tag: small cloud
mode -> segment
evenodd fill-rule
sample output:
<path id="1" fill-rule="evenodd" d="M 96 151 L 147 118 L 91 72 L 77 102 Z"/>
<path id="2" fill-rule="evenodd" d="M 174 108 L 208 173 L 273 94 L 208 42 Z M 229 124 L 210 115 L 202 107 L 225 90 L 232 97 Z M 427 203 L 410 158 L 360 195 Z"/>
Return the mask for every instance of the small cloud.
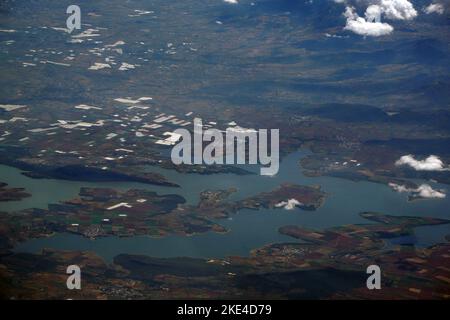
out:
<path id="1" fill-rule="evenodd" d="M 365 17 L 360 17 L 355 11 L 355 7 L 351 6 L 353 2 L 356 6 L 363 1 L 355 0 L 334 0 L 335 3 L 343 3 L 347 6 L 344 15 L 347 19 L 346 25 L 344 29 L 348 30 L 360 35 L 367 36 L 374 36 L 376 37 L 391 34 L 394 29 L 389 23 L 381 22 L 381 17 L 391 20 L 412 20 L 417 16 L 417 12 L 411 2 L 407 0 L 368 0 L 364 2 L 368 5 L 365 12 Z"/>
<path id="2" fill-rule="evenodd" d="M 406 187 L 406 186 L 393 183 L 389 183 L 389 186 L 395 191 L 401 193 L 410 192 L 412 189 Z"/>
<path id="3" fill-rule="evenodd" d="M 404 155 L 398 160 L 394 163 L 398 166 L 407 165 L 413 168 L 418 171 L 446 171 L 450 169 L 445 167 L 443 162 L 438 157 L 434 155 L 430 155 L 430 156 L 423 160 L 416 160 L 413 155 Z"/>
<path id="4" fill-rule="evenodd" d="M 232 4 L 238 4 L 238 0 L 224 0 L 224 2 Z"/>
<path id="5" fill-rule="evenodd" d="M 410 193 L 410 197 L 413 198 L 439 199 L 442 199 L 446 197 L 445 191 L 441 190 L 434 190 L 431 186 L 427 184 L 423 184 L 421 185 L 417 188 L 409 188 L 403 185 L 399 185 L 394 183 L 389 183 L 389 185 L 394 191 L 402 193 Z"/>
<path id="6" fill-rule="evenodd" d="M 398 20 L 411 20 L 417 16 L 417 12 L 414 8 L 413 4 L 407 0 L 382 0 L 379 5 L 384 15 L 387 19 Z"/>
<path id="7" fill-rule="evenodd" d="M 446 194 L 440 190 L 434 190 L 431 186 L 426 184 L 421 184 L 413 193 L 413 195 L 416 195 L 423 198 L 445 198 L 446 196 Z"/>
<path id="8" fill-rule="evenodd" d="M 415 18 L 418 14 L 413 5 L 409 0 L 334 0 L 335 3 L 339 3 L 344 4 L 348 7 L 352 5 L 356 5 L 365 4 L 368 6 L 366 12 L 366 17 L 368 12 L 369 11 L 376 12 L 380 15 L 382 14 L 384 18 L 392 20 L 411 20 Z"/>
<path id="9" fill-rule="evenodd" d="M 393 31 L 393 27 L 386 23 L 376 22 L 372 22 L 368 21 L 364 18 L 358 16 L 353 7 L 347 7 L 344 15 L 347 19 L 346 27 L 343 29 L 348 30 L 360 35 L 367 36 L 381 36 L 390 34 Z"/>
<path id="10" fill-rule="evenodd" d="M 423 9 L 423 12 L 427 14 L 437 13 L 438 14 L 443 14 L 444 12 L 444 7 L 442 4 L 438 3 L 432 3 Z"/>
<path id="11" fill-rule="evenodd" d="M 284 209 L 289 210 L 293 210 L 295 207 L 303 205 L 302 204 L 302 203 L 295 199 L 290 199 L 287 201 L 283 201 L 275 205 L 275 207 L 280 208 L 280 207 L 284 207 Z"/>

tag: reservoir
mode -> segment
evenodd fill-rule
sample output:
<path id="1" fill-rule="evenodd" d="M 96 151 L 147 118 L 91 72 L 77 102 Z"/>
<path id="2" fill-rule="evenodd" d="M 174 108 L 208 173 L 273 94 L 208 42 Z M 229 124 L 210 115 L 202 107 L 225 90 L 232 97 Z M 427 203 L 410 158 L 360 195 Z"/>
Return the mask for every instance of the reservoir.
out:
<path id="1" fill-rule="evenodd" d="M 232 255 L 247 256 L 251 250 L 267 244 L 281 242 L 293 242 L 297 240 L 277 233 L 279 227 L 292 224 L 319 229 L 348 224 L 371 223 L 357 215 L 362 211 L 373 211 L 392 215 L 421 216 L 450 219 L 450 198 L 432 199 L 408 202 L 406 193 L 398 193 L 385 185 L 363 181 L 357 182 L 331 177 L 306 177 L 302 174 L 299 160 L 309 151 L 298 151 L 287 156 L 281 161 L 279 173 L 273 177 L 253 175 L 217 174 L 211 175 L 183 174 L 150 166 L 147 170 L 161 173 L 170 181 L 179 184 L 182 188 L 163 187 L 144 184 L 123 182 L 97 183 L 58 180 L 52 179 L 32 179 L 22 175 L 20 170 L 6 166 L 0 166 L 1 181 L 8 183 L 12 187 L 23 187 L 33 196 L 16 202 L 5 202 L 0 204 L 2 211 L 16 211 L 28 208 L 47 208 L 48 203 L 55 203 L 77 197 L 80 187 L 105 187 L 125 190 L 132 188 L 146 189 L 163 194 L 180 194 L 191 204 L 197 204 L 200 191 L 223 189 L 235 187 L 238 191 L 229 198 L 235 200 L 272 190 L 282 183 L 287 182 L 304 185 L 320 185 L 323 191 L 327 193 L 324 205 L 315 211 L 304 211 L 300 209 L 288 210 L 280 209 L 242 210 L 230 219 L 216 221 L 231 231 L 225 234 L 219 234 L 211 232 L 186 237 L 175 235 L 159 238 L 140 236 L 128 238 L 109 237 L 92 240 L 71 234 L 58 234 L 48 238 L 32 239 L 20 244 L 14 250 L 18 252 L 38 252 L 44 248 L 52 248 L 64 250 L 92 250 L 109 262 L 119 253 L 140 254 L 161 257 L 187 257 L 220 258 Z M 444 237 L 450 233 L 450 224 L 430 227 L 419 227 L 413 240 L 407 239 L 418 246 L 427 246 L 444 241 Z M 428 182 L 434 188 L 445 189 L 449 186 Z M 259 172 L 259 167 L 247 168 L 255 172 Z"/>

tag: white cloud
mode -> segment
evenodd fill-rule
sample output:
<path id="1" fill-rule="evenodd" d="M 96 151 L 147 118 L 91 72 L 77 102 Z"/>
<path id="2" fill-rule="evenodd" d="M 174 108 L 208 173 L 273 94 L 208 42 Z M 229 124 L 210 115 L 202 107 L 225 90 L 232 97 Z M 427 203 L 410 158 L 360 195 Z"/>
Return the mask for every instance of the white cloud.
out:
<path id="1" fill-rule="evenodd" d="M 441 190 L 439 191 L 432 189 L 431 185 L 423 184 L 419 186 L 419 188 L 414 191 L 415 194 L 416 192 L 418 196 L 425 198 L 445 198 L 446 196 L 446 194 Z"/>
<path id="2" fill-rule="evenodd" d="M 275 205 L 275 207 L 279 208 L 280 207 L 284 207 L 284 209 L 288 210 L 292 210 L 297 206 L 303 205 L 302 204 L 302 203 L 295 199 L 290 199 L 287 201 L 283 201 Z"/>
<path id="3" fill-rule="evenodd" d="M 346 7 L 346 11 L 345 11 L 344 15 L 347 19 L 346 27 L 343 29 L 348 30 L 360 35 L 367 36 L 381 36 L 390 34 L 394 30 L 392 26 L 388 24 L 374 21 L 368 21 L 364 18 L 358 16 L 353 7 Z"/>
<path id="4" fill-rule="evenodd" d="M 381 36 L 390 34 L 394 30 L 393 26 L 388 23 L 380 21 L 383 18 L 390 20 L 409 20 L 413 19 L 417 16 L 417 12 L 411 2 L 407 0 L 332 0 L 336 3 L 342 3 L 346 5 L 345 15 L 347 19 L 346 25 L 344 29 L 348 30 L 360 35 L 367 36 Z M 366 5 L 365 18 L 358 16 L 353 5 L 357 6 Z"/>
<path id="5" fill-rule="evenodd" d="M 238 4 L 238 1 L 236 0 L 224 0 L 224 2 L 232 4 Z"/>
<path id="6" fill-rule="evenodd" d="M 415 189 L 406 187 L 406 186 L 393 183 L 389 183 L 389 186 L 395 191 L 403 193 L 405 192 L 409 192 L 413 197 L 424 198 L 430 198 L 442 199 L 446 197 L 445 191 L 441 190 L 434 190 L 431 186 L 427 184 L 423 184 L 419 186 L 419 187 Z"/>
<path id="7" fill-rule="evenodd" d="M 366 9 L 365 14 L 367 21 L 376 22 L 381 22 L 382 9 L 380 6 L 376 5 L 371 5 Z"/>
<path id="8" fill-rule="evenodd" d="M 394 163 L 398 166 L 407 165 L 413 168 L 418 171 L 446 171 L 450 169 L 445 167 L 443 162 L 438 157 L 434 155 L 430 155 L 430 156 L 423 160 L 416 160 L 413 155 L 404 155 L 398 160 Z"/>
<path id="9" fill-rule="evenodd" d="M 411 189 L 406 187 L 406 186 L 393 183 L 389 183 L 389 185 L 394 191 L 402 193 L 406 192 L 410 192 L 411 190 Z"/>
<path id="10" fill-rule="evenodd" d="M 347 6 L 358 5 L 366 5 L 368 10 L 368 8 L 372 7 L 372 10 L 376 8 L 386 19 L 397 20 L 409 20 L 413 19 L 417 16 L 417 12 L 415 9 L 413 4 L 408 0 L 332 0 L 336 3 L 343 3 Z"/>
<path id="11" fill-rule="evenodd" d="M 407 0 L 381 0 L 381 2 L 377 5 L 379 5 L 386 18 L 394 20 L 411 20 L 417 16 L 417 12 L 414 8 L 413 4 Z"/>
<path id="12" fill-rule="evenodd" d="M 443 14 L 444 12 L 444 8 L 443 4 L 439 3 L 432 3 L 423 9 L 423 11 L 427 14 L 435 13 L 439 14 Z"/>

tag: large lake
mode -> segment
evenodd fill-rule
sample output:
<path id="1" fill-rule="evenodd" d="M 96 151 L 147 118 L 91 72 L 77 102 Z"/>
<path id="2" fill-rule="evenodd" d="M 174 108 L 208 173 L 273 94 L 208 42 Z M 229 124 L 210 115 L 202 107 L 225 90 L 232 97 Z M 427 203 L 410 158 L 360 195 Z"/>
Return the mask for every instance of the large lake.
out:
<path id="1" fill-rule="evenodd" d="M 95 252 L 110 262 L 115 255 L 122 253 L 143 254 L 158 257 L 170 257 L 181 256 L 217 258 L 233 255 L 247 256 L 252 249 L 271 243 L 295 240 L 278 233 L 278 228 L 284 225 L 295 224 L 310 228 L 323 228 L 355 223 L 368 223 L 368 221 L 359 217 L 357 213 L 365 211 L 375 211 L 395 215 L 428 216 L 450 219 L 450 198 L 407 202 L 407 194 L 398 194 L 385 185 L 367 182 L 354 182 L 337 178 L 325 177 L 311 178 L 303 176 L 298 160 L 308 152 L 301 151 L 288 155 L 281 163 L 279 173 L 273 177 L 254 175 L 239 176 L 232 174 L 202 175 L 196 174 L 184 174 L 158 168 L 149 168 L 149 171 L 161 172 L 171 181 L 179 184 L 181 188 L 160 187 L 138 183 L 92 183 L 45 179 L 35 180 L 22 175 L 20 170 L 6 166 L 0 166 L 1 180 L 14 187 L 25 187 L 33 196 L 22 201 L 1 203 L 1 211 L 15 211 L 31 207 L 46 208 L 48 203 L 54 203 L 76 197 L 80 187 L 110 187 L 120 189 L 138 188 L 156 191 L 161 194 L 174 193 L 182 195 L 190 203 L 194 204 L 198 201 L 199 193 L 206 189 L 221 189 L 234 187 L 239 190 L 230 199 L 239 199 L 265 191 L 270 191 L 283 182 L 310 185 L 320 185 L 328 195 L 323 206 L 316 211 L 290 210 L 242 210 L 231 219 L 217 221 L 231 230 L 226 234 L 217 234 L 212 232 L 186 237 L 173 235 L 161 238 L 142 236 L 127 238 L 110 237 L 91 240 L 72 234 L 58 234 L 50 238 L 33 239 L 20 244 L 14 249 L 18 252 L 38 252 L 43 248 L 52 248 L 66 250 L 89 250 Z M 427 246 L 444 240 L 445 235 L 450 234 L 450 225 L 416 228 L 416 235 L 413 240 L 417 246 Z M 448 186 L 427 182 L 436 188 L 448 189 Z M 247 168 L 258 172 L 260 168 Z"/>

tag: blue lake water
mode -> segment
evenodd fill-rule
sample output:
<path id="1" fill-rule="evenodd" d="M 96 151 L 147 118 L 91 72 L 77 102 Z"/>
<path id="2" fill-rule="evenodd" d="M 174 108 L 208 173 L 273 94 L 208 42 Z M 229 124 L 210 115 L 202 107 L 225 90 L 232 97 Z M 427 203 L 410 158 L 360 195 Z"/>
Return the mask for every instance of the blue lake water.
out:
<path id="1" fill-rule="evenodd" d="M 59 234 L 49 238 L 33 239 L 20 244 L 14 249 L 19 252 L 37 252 L 44 248 L 53 248 L 65 250 L 92 250 L 110 262 L 115 255 L 122 253 L 144 254 L 159 257 L 189 256 L 194 257 L 223 257 L 231 255 L 247 256 L 252 249 L 271 243 L 296 240 L 278 233 L 278 228 L 285 225 L 294 224 L 310 228 L 323 228 L 358 223 L 369 223 L 357 215 L 361 211 L 374 211 L 395 215 L 428 216 L 450 219 L 450 198 L 407 202 L 407 194 L 398 194 L 385 185 L 368 182 L 355 182 L 337 178 L 325 177 L 310 178 L 303 175 L 298 160 L 308 152 L 300 151 L 291 154 L 282 160 L 279 173 L 273 177 L 254 175 L 239 176 L 232 174 L 203 175 L 195 174 L 181 174 L 174 171 L 157 168 L 149 168 L 149 170 L 162 173 L 171 181 L 179 184 L 181 188 L 160 187 L 138 183 L 89 183 L 48 179 L 34 180 L 20 174 L 20 170 L 5 166 L 0 166 L 1 180 L 15 187 L 25 187 L 33 196 L 18 202 L 9 202 L 0 204 L 2 211 L 13 211 L 33 207 L 46 208 L 48 203 L 53 203 L 76 197 L 80 187 L 110 187 L 119 189 L 140 188 L 155 191 L 161 194 L 176 193 L 186 198 L 189 203 L 194 204 L 198 201 L 199 193 L 206 189 L 222 189 L 232 187 L 238 188 L 238 192 L 232 195 L 230 199 L 241 199 L 265 191 L 270 191 L 283 182 L 311 185 L 320 185 L 327 195 L 324 205 L 316 211 L 290 210 L 242 210 L 231 219 L 217 221 L 231 230 L 226 234 L 218 234 L 211 232 L 187 237 L 174 235 L 161 238 L 153 238 L 146 236 L 127 238 L 110 237 L 92 240 L 71 234 Z M 416 228 L 415 244 L 419 246 L 427 246 L 444 240 L 445 235 L 450 234 L 450 224 L 441 226 Z M 427 182 L 437 188 L 447 189 L 448 186 Z M 258 172 L 260 168 L 249 168 Z"/>

